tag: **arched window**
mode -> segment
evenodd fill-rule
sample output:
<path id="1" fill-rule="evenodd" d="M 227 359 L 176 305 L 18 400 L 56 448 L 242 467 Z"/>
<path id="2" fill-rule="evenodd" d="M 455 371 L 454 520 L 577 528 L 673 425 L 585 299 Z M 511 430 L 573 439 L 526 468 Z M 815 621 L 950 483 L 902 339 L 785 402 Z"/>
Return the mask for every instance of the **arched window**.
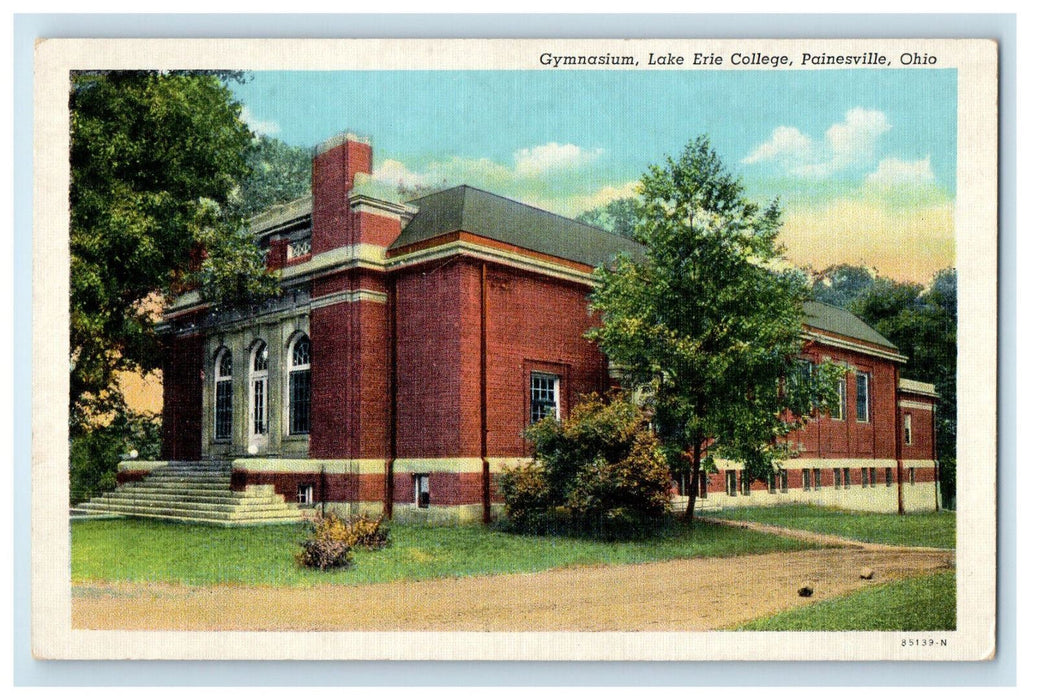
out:
<path id="1" fill-rule="evenodd" d="M 306 434 L 310 433 L 311 357 L 311 346 L 310 339 L 305 335 L 301 335 L 290 345 L 289 356 L 288 392 L 289 398 L 289 434 Z"/>
<path id="2" fill-rule="evenodd" d="M 218 351 L 214 362 L 215 368 L 214 434 L 215 440 L 227 440 L 231 438 L 232 420 L 232 398 L 233 394 L 232 377 L 232 353 L 225 347 Z"/>
<path id="3" fill-rule="evenodd" d="M 250 373 L 251 401 L 251 435 L 265 435 L 268 431 L 268 348 L 266 343 L 260 342 L 253 348 Z"/>

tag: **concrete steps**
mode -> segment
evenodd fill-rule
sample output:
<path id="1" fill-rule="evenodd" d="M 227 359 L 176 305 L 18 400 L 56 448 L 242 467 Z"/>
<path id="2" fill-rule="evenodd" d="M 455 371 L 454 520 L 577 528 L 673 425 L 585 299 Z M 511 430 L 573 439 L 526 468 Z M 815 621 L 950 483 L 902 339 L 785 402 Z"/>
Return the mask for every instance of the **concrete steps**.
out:
<path id="1" fill-rule="evenodd" d="M 76 513 L 83 515 L 109 515 L 152 518 L 185 522 L 224 525 L 253 525 L 296 522 L 305 517 L 296 504 L 287 502 L 270 485 L 246 487 L 244 491 L 231 491 L 231 466 L 223 462 L 179 462 L 157 467 L 142 480 L 119 485 L 115 490 L 74 506 Z"/>

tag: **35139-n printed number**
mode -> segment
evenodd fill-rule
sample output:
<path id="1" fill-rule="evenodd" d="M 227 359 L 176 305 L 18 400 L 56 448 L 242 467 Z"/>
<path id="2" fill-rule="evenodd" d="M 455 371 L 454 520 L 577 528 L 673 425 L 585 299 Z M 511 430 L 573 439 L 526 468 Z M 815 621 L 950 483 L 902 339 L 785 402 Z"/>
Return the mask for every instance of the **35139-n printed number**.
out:
<path id="1" fill-rule="evenodd" d="M 901 647 L 944 647 L 948 646 L 948 640 L 945 638 L 905 638 L 901 640 Z"/>

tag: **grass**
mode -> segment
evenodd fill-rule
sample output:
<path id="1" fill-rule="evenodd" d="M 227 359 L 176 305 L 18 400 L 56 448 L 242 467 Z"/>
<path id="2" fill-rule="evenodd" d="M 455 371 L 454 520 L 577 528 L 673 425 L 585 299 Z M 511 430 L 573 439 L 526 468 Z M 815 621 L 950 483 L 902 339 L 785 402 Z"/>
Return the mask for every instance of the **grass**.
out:
<path id="1" fill-rule="evenodd" d="M 741 630 L 766 631 L 845 631 L 856 630 L 905 631 L 954 630 L 956 626 L 956 608 L 955 575 L 952 570 L 931 575 L 878 585 L 858 592 L 757 620 L 737 628 Z"/>
<path id="2" fill-rule="evenodd" d="M 697 557 L 712 557 L 815 548 L 811 543 L 722 526 L 698 523 L 692 528 L 676 521 L 648 540 L 605 543 L 588 539 L 554 536 L 522 536 L 479 527 L 432 527 L 398 524 L 391 525 L 392 547 L 378 552 L 356 551 L 352 569 L 322 572 L 298 568 L 293 557 L 306 533 L 306 525 L 282 525 L 238 528 L 223 528 L 134 519 L 74 522 L 71 528 L 72 582 L 101 581 L 161 582 L 202 585 L 231 583 L 280 586 L 305 586 L 321 584 L 355 584 L 501 573 L 530 572 L 575 565 L 596 564 L 624 564 Z"/>
<path id="3" fill-rule="evenodd" d="M 854 512 L 803 505 L 790 505 L 761 508 L 742 508 L 728 509 L 709 515 L 729 520 L 744 520 L 840 536 L 870 542 L 906 546 L 924 546 L 951 549 L 955 548 L 955 514 L 947 511 L 899 515 L 891 514 Z"/>

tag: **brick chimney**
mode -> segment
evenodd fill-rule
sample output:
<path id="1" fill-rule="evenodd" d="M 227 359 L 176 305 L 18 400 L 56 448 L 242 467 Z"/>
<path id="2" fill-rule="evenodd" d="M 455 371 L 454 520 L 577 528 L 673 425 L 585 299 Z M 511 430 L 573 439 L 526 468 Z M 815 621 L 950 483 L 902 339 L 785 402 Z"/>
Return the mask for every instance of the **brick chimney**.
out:
<path id="1" fill-rule="evenodd" d="M 314 255 L 357 243 L 359 225 L 355 215 L 350 211 L 349 196 L 357 173 L 370 173 L 372 165 L 372 148 L 367 140 L 352 134 L 344 133 L 331 138 L 315 148 L 312 165 L 312 190 L 313 198 L 312 221 L 312 251 Z"/>

